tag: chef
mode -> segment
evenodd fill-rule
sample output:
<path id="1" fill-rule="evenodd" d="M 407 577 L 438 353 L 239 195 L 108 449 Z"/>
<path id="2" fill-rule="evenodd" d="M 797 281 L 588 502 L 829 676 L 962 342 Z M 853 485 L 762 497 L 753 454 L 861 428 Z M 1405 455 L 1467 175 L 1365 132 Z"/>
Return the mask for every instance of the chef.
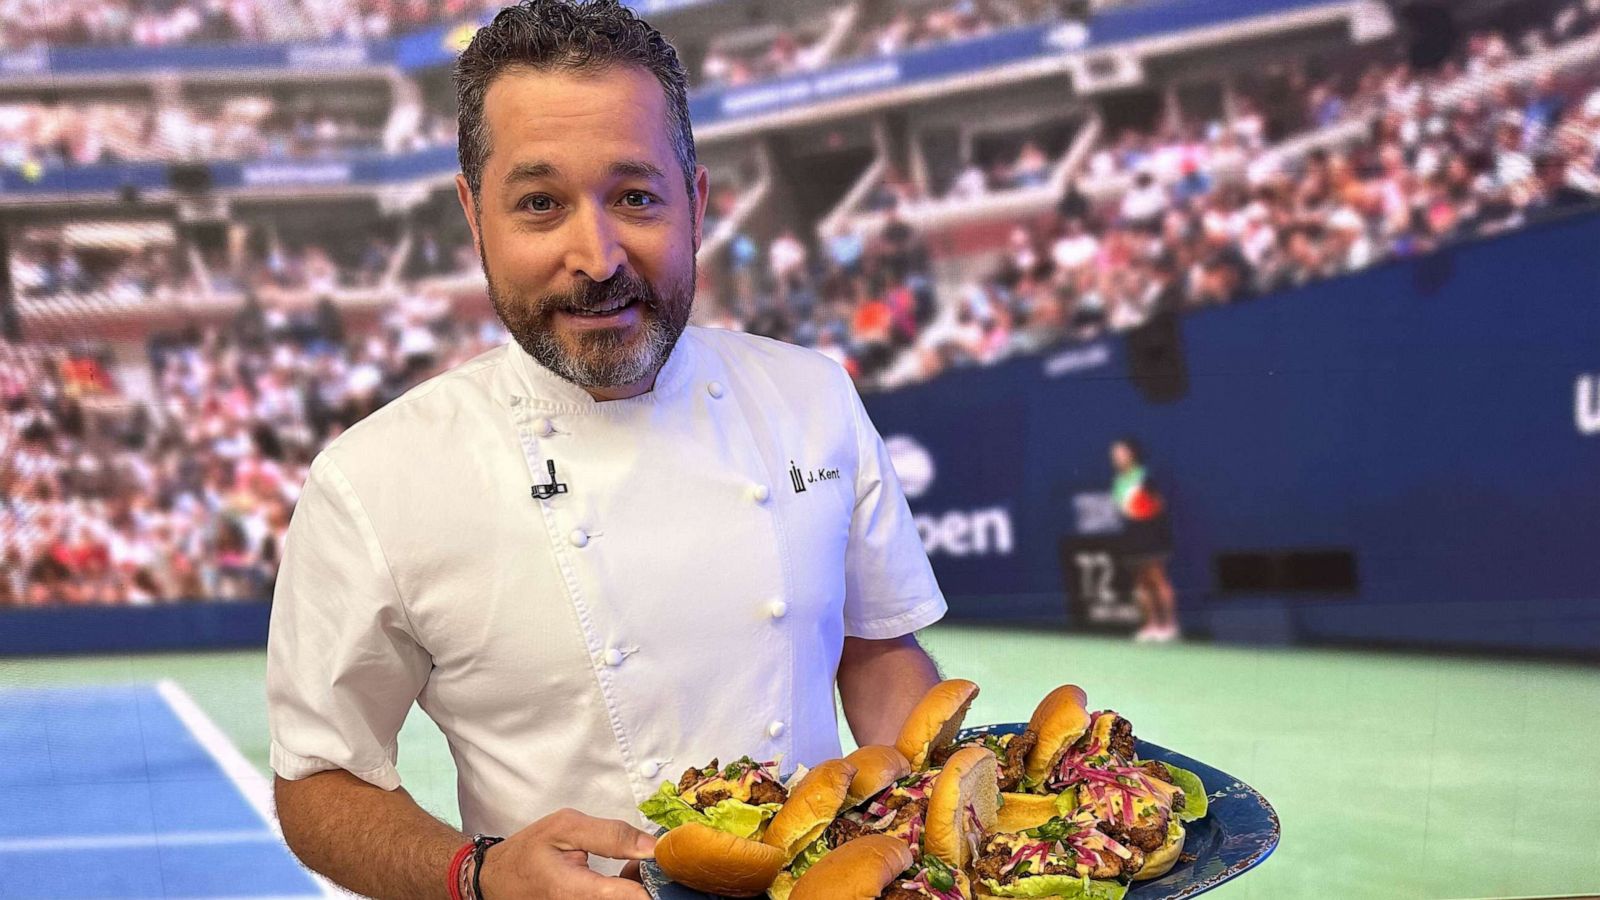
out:
<path id="1" fill-rule="evenodd" d="M 267 680 L 277 807 L 287 843 L 308 866 L 353 891 L 383 897 L 644 898 L 643 888 L 626 878 L 654 847 L 635 806 L 688 767 L 750 755 L 789 770 L 840 755 L 834 687 L 857 743 L 891 743 L 905 714 L 939 675 L 913 635 L 946 611 L 885 449 L 844 370 L 816 352 L 734 332 L 688 327 L 709 175 L 695 160 L 681 65 L 663 37 L 615 1 L 527 0 L 479 31 L 457 65 L 461 171 L 456 187 L 488 279 L 490 299 L 514 340 L 419 386 L 341 435 L 316 458 L 292 520 L 272 614 Z M 457 767 L 462 832 L 427 815 L 400 785 L 397 735 L 414 701 L 441 727 Z"/>

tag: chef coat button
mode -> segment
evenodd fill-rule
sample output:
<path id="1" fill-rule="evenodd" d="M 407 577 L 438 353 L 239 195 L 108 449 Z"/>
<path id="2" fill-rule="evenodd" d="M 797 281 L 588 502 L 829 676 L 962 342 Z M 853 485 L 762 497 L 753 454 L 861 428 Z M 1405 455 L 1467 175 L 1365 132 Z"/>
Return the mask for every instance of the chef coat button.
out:
<path id="1" fill-rule="evenodd" d="M 539 435 L 548 437 L 555 432 L 555 427 L 553 422 L 550 418 L 546 417 L 538 419 L 537 426 Z"/>
<path id="2" fill-rule="evenodd" d="M 589 537 L 582 529 L 575 529 L 570 534 L 569 539 L 572 545 L 579 548 L 585 547 L 589 541 Z"/>
<path id="3" fill-rule="evenodd" d="M 755 502 L 763 504 L 769 500 L 770 496 L 770 490 L 765 484 L 759 484 L 752 487 L 750 491 L 750 496 Z"/>
<path id="4" fill-rule="evenodd" d="M 662 764 L 657 761 L 652 760 L 642 763 L 638 768 L 640 775 L 645 778 L 652 778 L 660 771 Z"/>
<path id="5" fill-rule="evenodd" d="M 786 615 L 788 607 L 785 601 L 777 600 L 770 603 L 768 607 L 769 613 L 773 619 L 781 619 Z"/>
<path id="6" fill-rule="evenodd" d="M 623 661 L 624 657 L 620 650 L 613 648 L 609 648 L 603 655 L 604 664 L 609 667 L 615 667 L 620 666 Z"/>
<path id="7" fill-rule="evenodd" d="M 782 736 L 786 727 L 784 723 L 780 721 L 773 721 L 768 725 L 767 732 L 770 737 L 775 739 Z"/>
<path id="8" fill-rule="evenodd" d="M 712 381 L 707 386 L 708 393 L 714 398 L 722 398 L 724 391 L 724 387 L 720 382 Z"/>

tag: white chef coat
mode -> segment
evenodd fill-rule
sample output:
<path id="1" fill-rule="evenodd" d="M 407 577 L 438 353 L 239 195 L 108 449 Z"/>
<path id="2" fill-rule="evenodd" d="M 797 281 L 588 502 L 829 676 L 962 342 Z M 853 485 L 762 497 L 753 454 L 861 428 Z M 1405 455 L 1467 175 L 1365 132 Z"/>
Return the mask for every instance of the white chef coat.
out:
<path id="1" fill-rule="evenodd" d="M 509 834 L 562 806 L 645 825 L 635 806 L 689 766 L 744 756 L 810 766 L 840 754 L 834 684 L 844 635 L 878 639 L 902 636 L 939 620 L 946 608 L 886 451 L 843 368 L 816 352 L 753 336 L 692 326 L 683 334 L 649 393 L 602 403 L 542 367 L 512 342 L 432 379 L 357 424 L 318 454 L 292 519 L 272 612 L 267 674 L 272 768 L 288 780 L 339 767 L 385 790 L 398 787 L 396 736 L 415 700 L 447 736 L 458 770 L 458 798 L 465 831 Z M 549 482 L 548 460 L 568 492 L 536 500 L 530 486 Z"/>

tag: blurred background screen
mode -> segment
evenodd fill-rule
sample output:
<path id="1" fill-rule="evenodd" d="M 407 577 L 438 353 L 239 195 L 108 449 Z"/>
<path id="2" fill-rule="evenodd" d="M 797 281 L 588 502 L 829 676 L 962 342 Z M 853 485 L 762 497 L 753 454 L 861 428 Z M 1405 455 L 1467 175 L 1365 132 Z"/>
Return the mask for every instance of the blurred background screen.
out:
<path id="1" fill-rule="evenodd" d="M 1286 837 L 1274 860 L 1219 897 L 1532 896 L 1600 890 L 1600 749 L 1600 115 L 1600 0 L 632 0 L 674 42 L 688 70 L 699 156 L 712 175 L 694 321 L 814 347 L 849 370 L 890 450 L 952 614 L 924 636 L 947 673 L 985 686 L 969 723 L 1023 720 L 1046 689 L 1070 680 L 1132 717 L 1142 735 L 1241 776 L 1278 805 Z M 457 0 L 0 0 L 0 897 L 49 860 L 71 859 L 55 887 L 25 896 L 289 896 L 326 890 L 299 869 L 270 829 L 262 646 L 282 542 L 311 459 L 341 431 L 428 377 L 505 342 L 456 195 L 455 54 L 500 4 Z M 454 768 L 438 731 L 414 710 L 400 767 L 419 802 L 455 821 Z"/>

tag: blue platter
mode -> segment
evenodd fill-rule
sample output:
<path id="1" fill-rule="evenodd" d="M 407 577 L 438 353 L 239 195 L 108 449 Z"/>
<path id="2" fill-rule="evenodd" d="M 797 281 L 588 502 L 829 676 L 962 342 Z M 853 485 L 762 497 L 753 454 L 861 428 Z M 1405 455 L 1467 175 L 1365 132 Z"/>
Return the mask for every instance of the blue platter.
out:
<path id="1" fill-rule="evenodd" d="M 1175 900 L 1196 896 L 1236 877 L 1263 862 L 1277 846 L 1281 828 L 1276 812 L 1261 794 L 1237 778 L 1188 757 L 1141 740 L 1136 747 L 1140 758 L 1170 763 L 1195 773 L 1206 787 L 1209 801 L 1208 814 L 1202 819 L 1184 824 L 1187 832 L 1183 858 L 1165 876 L 1149 881 L 1135 882 L 1127 895 L 1128 900 Z M 642 873 L 645 886 L 655 900 L 721 900 L 668 881 L 651 860 L 644 863 Z M 970 728 L 959 733 L 958 741 L 985 734 L 1019 733 L 1025 726 L 1019 722 Z"/>

